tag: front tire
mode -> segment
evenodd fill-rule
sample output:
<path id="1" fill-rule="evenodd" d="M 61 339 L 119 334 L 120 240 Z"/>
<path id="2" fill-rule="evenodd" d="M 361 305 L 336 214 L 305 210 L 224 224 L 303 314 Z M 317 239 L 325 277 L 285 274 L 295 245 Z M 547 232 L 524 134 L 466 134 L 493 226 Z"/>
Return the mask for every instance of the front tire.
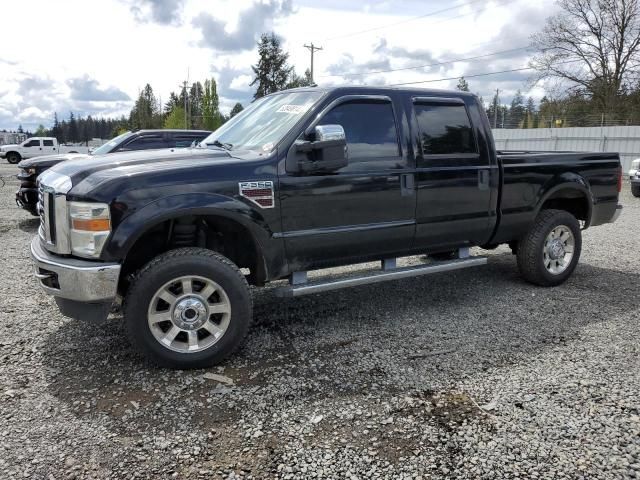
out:
<path id="1" fill-rule="evenodd" d="M 215 252 L 200 248 L 184 248 L 170 251 L 156 257 L 138 272 L 126 295 L 123 310 L 128 337 L 152 362 L 164 367 L 184 369 L 209 367 L 222 361 L 234 352 L 242 342 L 248 330 L 252 315 L 252 301 L 248 285 L 243 275 L 235 264 L 225 257 Z"/>
<path id="2" fill-rule="evenodd" d="M 531 283 L 546 287 L 559 285 L 566 281 L 574 270 L 579 260 L 581 249 L 581 232 L 578 220 L 572 215 L 566 211 L 550 209 L 540 212 L 528 233 L 518 242 L 517 261 L 520 272 L 524 279 Z"/>
<path id="3" fill-rule="evenodd" d="M 640 197 L 640 185 L 636 185 L 632 184 L 631 187 L 631 192 L 634 197 Z"/>
<path id="4" fill-rule="evenodd" d="M 8 163 L 12 164 L 16 164 L 20 162 L 21 158 L 21 157 L 18 153 L 12 152 L 8 154 L 6 158 L 7 158 Z"/>

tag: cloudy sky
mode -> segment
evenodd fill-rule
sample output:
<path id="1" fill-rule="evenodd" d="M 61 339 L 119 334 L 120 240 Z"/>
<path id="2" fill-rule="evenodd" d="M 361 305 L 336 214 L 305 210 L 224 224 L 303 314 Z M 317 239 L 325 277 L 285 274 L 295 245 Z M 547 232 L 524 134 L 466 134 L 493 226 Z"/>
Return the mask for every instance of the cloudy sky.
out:
<path id="1" fill-rule="evenodd" d="M 530 86 L 528 70 L 489 76 L 474 75 L 526 67 L 531 52 L 527 49 L 530 34 L 541 29 L 546 17 L 554 13 L 554 0 L 401 0 L 375 1 L 345 0 L 57 0 L 22 0 L 2 2 L 2 40 L 0 44 L 0 129 L 16 129 L 20 123 L 26 129 L 35 129 L 40 123 L 50 127 L 54 112 L 66 118 L 71 110 L 78 115 L 111 116 L 127 114 L 140 89 L 149 82 L 164 102 L 183 80 L 200 81 L 212 76 L 217 80 L 222 109 L 227 112 L 235 102 L 248 103 L 253 94 L 251 65 L 257 63 L 256 42 L 262 32 L 273 32 L 280 36 L 299 75 L 309 66 L 309 51 L 302 46 L 311 42 L 324 47 L 315 57 L 315 81 L 320 85 L 347 84 L 385 85 L 427 81 L 414 86 L 453 88 L 458 81 L 441 79 L 466 75 L 472 91 L 489 100 L 497 87 L 506 103 L 517 89 L 540 99 L 544 90 Z"/>

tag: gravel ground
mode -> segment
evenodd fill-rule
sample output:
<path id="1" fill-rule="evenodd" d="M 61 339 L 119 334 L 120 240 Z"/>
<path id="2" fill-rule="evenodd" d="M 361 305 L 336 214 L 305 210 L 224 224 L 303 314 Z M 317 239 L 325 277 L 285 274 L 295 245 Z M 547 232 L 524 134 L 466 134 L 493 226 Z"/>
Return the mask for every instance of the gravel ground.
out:
<path id="1" fill-rule="evenodd" d="M 591 478 L 640 478 L 640 346 L 638 294 L 640 290 L 640 199 L 632 198 L 625 184 L 623 215 L 617 223 L 585 231 L 582 262 L 567 284 L 553 289 L 536 288 L 519 279 L 514 257 L 504 247 L 491 252 L 489 266 L 284 301 L 276 299 L 268 289 L 254 290 L 255 322 L 242 349 L 222 366 L 205 371 L 165 371 L 148 366 L 125 340 L 119 315 L 97 324 L 62 318 L 52 299 L 41 293 L 31 273 L 27 247 L 38 221 L 14 206 L 13 198 L 17 183 L 13 180 L 0 190 L 0 246 L 3 256 L 0 293 L 0 478 Z M 16 172 L 16 167 L 2 163 L 0 176 Z"/>

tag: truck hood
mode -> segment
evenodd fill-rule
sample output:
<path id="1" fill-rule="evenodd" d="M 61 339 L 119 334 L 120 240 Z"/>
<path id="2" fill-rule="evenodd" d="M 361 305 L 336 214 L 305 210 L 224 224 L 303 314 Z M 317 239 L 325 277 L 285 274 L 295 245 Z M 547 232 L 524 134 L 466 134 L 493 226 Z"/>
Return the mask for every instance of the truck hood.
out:
<path id="1" fill-rule="evenodd" d="M 40 179 L 46 183 L 46 176 L 49 172 L 64 175 L 70 179 L 75 193 L 82 195 L 87 193 L 103 183 L 113 181 L 129 182 L 141 175 L 150 175 L 175 171 L 191 170 L 200 167 L 205 167 L 210 164 L 233 163 L 265 158 L 256 151 L 230 152 L 223 150 L 200 148 L 182 149 L 168 149 L 126 152 L 95 156 L 86 159 L 65 161 L 57 164 L 42 175 Z"/>
<path id="2" fill-rule="evenodd" d="M 20 145 L 17 144 L 3 144 L 5 145 L 0 145 L 0 150 L 5 151 L 9 149 L 14 149 Z"/>
<path id="3" fill-rule="evenodd" d="M 84 154 L 56 154 L 52 155 L 45 155 L 23 160 L 19 162 L 18 167 L 23 168 L 51 167 L 63 161 L 78 159 L 87 159 L 91 156 Z"/>

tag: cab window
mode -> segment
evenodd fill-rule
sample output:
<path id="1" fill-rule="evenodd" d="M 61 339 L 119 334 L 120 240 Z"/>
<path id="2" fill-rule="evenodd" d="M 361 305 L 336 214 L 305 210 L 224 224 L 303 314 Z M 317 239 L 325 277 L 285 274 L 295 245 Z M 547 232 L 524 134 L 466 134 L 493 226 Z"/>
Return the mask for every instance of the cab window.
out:
<path id="1" fill-rule="evenodd" d="M 398 136 L 392 104 L 388 101 L 350 101 L 339 105 L 328 112 L 317 125 L 337 124 L 342 126 L 345 132 L 349 164 L 360 162 L 378 160 L 382 162 L 391 159 L 397 159 L 400 155 Z"/>

